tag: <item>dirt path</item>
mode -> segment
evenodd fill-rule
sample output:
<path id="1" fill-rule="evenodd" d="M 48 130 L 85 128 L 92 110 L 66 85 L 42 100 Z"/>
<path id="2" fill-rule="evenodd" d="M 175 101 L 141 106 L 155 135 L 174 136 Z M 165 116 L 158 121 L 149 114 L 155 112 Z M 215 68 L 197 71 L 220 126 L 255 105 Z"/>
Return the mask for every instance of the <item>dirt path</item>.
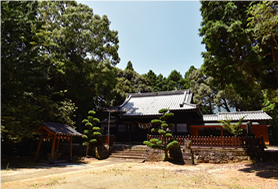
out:
<path id="1" fill-rule="evenodd" d="M 4 183 L 15 182 L 19 181 L 30 180 L 40 178 L 45 178 L 64 174 L 68 174 L 74 172 L 76 173 L 88 170 L 96 169 L 100 167 L 103 167 L 111 165 L 126 163 L 135 162 L 141 162 L 141 160 L 128 160 L 116 158 L 109 158 L 105 160 L 87 159 L 86 162 L 84 161 L 81 163 L 75 163 L 57 162 L 53 165 L 48 164 L 46 160 L 41 163 L 33 163 L 29 162 L 27 169 L 26 166 L 21 166 L 25 168 L 8 168 L 5 170 L 1 170 L 1 184 Z M 20 167 L 16 165 L 12 167 Z"/>
<path id="2" fill-rule="evenodd" d="M 255 164 L 247 163 L 225 164 L 200 164 L 192 166 L 181 165 L 177 165 L 167 162 L 149 162 L 141 163 L 122 160 L 117 160 L 108 158 L 107 160 L 93 161 L 85 165 L 62 167 L 54 167 L 47 169 L 32 168 L 30 169 L 4 170 L 1 171 L 1 189 L 20 188 L 24 189 L 27 188 L 57 188 L 61 189 L 76 188 L 116 189 L 121 188 L 170 188 L 168 189 L 177 188 L 224 188 L 271 189 L 278 189 L 278 163 L 261 163 Z"/>

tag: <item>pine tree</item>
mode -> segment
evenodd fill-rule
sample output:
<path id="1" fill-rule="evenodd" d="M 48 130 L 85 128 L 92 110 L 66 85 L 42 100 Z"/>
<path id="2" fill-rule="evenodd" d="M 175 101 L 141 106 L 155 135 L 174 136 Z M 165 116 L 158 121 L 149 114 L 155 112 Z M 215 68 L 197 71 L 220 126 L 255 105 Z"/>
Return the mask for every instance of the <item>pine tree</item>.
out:
<path id="1" fill-rule="evenodd" d="M 165 108 L 159 110 L 159 114 L 160 113 L 164 114 L 159 118 L 161 119 L 153 119 L 151 122 L 153 127 L 151 130 L 152 133 L 160 133 L 158 134 L 162 135 L 162 140 L 156 139 L 152 139 L 149 141 L 144 141 L 144 145 L 145 144 L 149 147 L 155 149 L 160 149 L 164 150 L 165 156 L 165 161 L 168 160 L 168 151 L 171 149 L 177 148 L 180 146 L 179 145 L 178 141 L 174 140 L 166 140 L 172 138 L 172 133 L 169 128 L 175 125 L 173 123 L 169 123 L 168 124 L 167 119 L 174 116 L 174 113 L 169 112 L 169 110 Z"/>
<path id="2" fill-rule="evenodd" d="M 92 145 L 97 143 L 98 140 L 101 135 L 100 131 L 99 133 L 100 128 L 95 126 L 97 125 L 96 124 L 100 122 L 98 118 L 94 118 L 92 115 L 96 114 L 94 113 L 96 112 L 91 110 L 87 113 L 89 114 L 87 118 L 89 119 L 83 119 L 82 123 L 85 123 L 86 128 L 84 131 L 85 134 L 81 137 L 85 139 L 85 140 L 83 144 L 85 146 L 87 146 L 86 153 L 86 157 L 88 157 L 88 153 L 89 149 Z"/>

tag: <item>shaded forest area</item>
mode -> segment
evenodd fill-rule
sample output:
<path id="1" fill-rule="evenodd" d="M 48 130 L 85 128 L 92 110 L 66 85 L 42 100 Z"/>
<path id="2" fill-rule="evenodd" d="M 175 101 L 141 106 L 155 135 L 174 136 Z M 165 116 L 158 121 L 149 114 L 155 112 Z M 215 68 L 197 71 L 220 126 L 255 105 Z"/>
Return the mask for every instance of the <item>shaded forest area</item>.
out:
<path id="1" fill-rule="evenodd" d="M 113 106 L 121 104 L 128 93 L 177 90 L 190 88 L 194 94 L 194 103 L 198 104 L 204 114 L 210 114 L 219 111 L 232 111 L 257 110 L 264 109 L 273 119 L 269 128 L 270 144 L 278 144 L 278 9 L 278 2 L 201 2 L 201 14 L 203 18 L 199 34 L 203 39 L 202 43 L 206 45 L 206 51 L 201 53 L 205 61 L 200 69 L 191 66 L 189 70 L 174 70 L 166 77 L 151 70 L 141 75 L 134 70 L 131 60 L 127 63 L 127 67 L 123 70 L 116 67 L 120 60 L 118 53 L 119 44 L 118 31 L 109 29 L 110 21 L 106 15 L 101 16 L 94 14 L 92 9 L 85 5 L 79 4 L 74 1 L 41 2 L 35 1 L 1 1 L 1 8 L 1 140 L 2 145 L 22 143 L 27 139 L 36 141 L 38 137 L 34 131 L 42 122 L 54 122 L 67 124 L 82 132 L 83 128 L 81 121 L 86 117 L 88 110 L 94 110 L 100 119 L 108 116 L 100 110 Z"/>

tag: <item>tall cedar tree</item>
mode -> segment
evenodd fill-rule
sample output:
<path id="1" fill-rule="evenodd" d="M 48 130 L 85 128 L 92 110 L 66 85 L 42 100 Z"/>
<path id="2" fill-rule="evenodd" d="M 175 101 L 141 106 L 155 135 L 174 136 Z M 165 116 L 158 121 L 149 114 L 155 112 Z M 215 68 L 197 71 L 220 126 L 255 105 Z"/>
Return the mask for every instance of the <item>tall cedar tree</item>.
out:
<path id="1" fill-rule="evenodd" d="M 94 109 L 96 110 L 109 104 L 114 95 L 111 91 L 115 88 L 116 82 L 115 75 L 116 71 L 114 66 L 119 63 L 120 59 L 118 55 L 119 42 L 118 37 L 118 32 L 110 29 L 110 21 L 106 15 L 101 17 L 93 12 L 93 10 L 86 5 L 80 4 L 74 1 L 40 1 L 40 19 L 45 15 L 48 22 L 48 31 L 52 31 L 50 37 L 53 45 L 49 46 L 44 54 L 52 57 L 53 65 L 58 69 L 53 74 L 51 82 L 53 87 L 59 90 L 67 90 L 65 96 L 73 101 L 78 108 L 77 113 L 77 127 L 80 131 L 82 118 L 86 115 L 88 109 Z"/>
<path id="2" fill-rule="evenodd" d="M 257 53 L 267 58 L 268 58 L 268 68 L 267 72 L 262 72 L 262 84 L 263 88 L 266 88 L 264 95 L 264 110 L 271 115 L 273 119 L 270 123 L 272 125 L 269 129 L 270 135 L 270 144 L 278 144 L 278 81 L 278 20 L 278 1 L 263 1 L 254 4 L 249 8 L 249 12 L 250 16 L 248 19 L 250 21 L 249 25 L 254 28 L 255 36 L 257 40 L 255 47 Z M 274 77 L 275 72 L 276 81 Z"/>
<path id="3" fill-rule="evenodd" d="M 153 128 L 151 130 L 152 133 L 157 133 L 161 135 L 162 136 L 162 140 L 156 139 L 152 139 L 149 141 L 144 141 L 144 145 L 145 144 L 151 148 L 156 149 L 160 149 L 164 150 L 165 156 L 165 161 L 168 160 L 168 152 L 170 149 L 174 149 L 179 147 L 179 143 L 175 140 L 170 140 L 172 137 L 172 133 L 170 129 L 169 128 L 174 126 L 174 124 L 173 123 L 169 123 L 168 124 L 167 119 L 174 116 L 174 113 L 169 112 L 168 109 L 164 108 L 166 109 L 161 109 L 160 108 L 159 113 L 164 114 L 159 118 L 161 119 L 153 119 L 151 122 Z"/>
<path id="4" fill-rule="evenodd" d="M 253 95 L 255 94 L 254 87 L 258 85 L 259 82 L 257 78 L 262 71 L 266 70 L 266 66 L 263 60 L 254 50 L 254 43 L 256 42 L 254 33 L 247 25 L 248 14 L 245 14 L 248 10 L 250 2 L 246 1 L 215 1 L 202 1 L 201 12 L 203 19 L 201 25 L 200 34 L 203 38 L 202 43 L 206 45 L 206 52 L 203 52 L 204 62 L 202 69 L 205 75 L 214 77 L 214 84 L 219 84 L 220 89 L 224 89 L 228 85 L 232 84 L 235 89 L 235 91 L 247 100 L 256 101 L 255 97 Z M 255 102 L 260 106 L 252 108 L 256 109 L 261 109 L 260 104 L 263 102 Z"/>

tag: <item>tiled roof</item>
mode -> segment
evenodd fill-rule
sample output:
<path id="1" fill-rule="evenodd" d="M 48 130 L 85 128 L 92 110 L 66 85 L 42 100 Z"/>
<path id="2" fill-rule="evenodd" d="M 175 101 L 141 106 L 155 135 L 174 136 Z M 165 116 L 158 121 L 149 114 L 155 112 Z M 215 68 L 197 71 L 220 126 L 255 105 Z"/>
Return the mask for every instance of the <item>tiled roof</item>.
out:
<path id="1" fill-rule="evenodd" d="M 180 90 L 163 92 L 141 93 L 134 93 L 128 94 L 128 96 L 124 103 L 117 108 L 120 109 L 118 110 L 126 112 L 122 115 L 126 116 L 159 115 L 158 111 L 163 108 L 167 108 L 171 111 L 172 110 L 191 110 L 199 108 L 196 104 L 191 104 L 192 100 L 192 94 L 188 89 L 186 90 Z"/>
<path id="2" fill-rule="evenodd" d="M 255 120 L 262 120 L 266 121 L 267 120 L 271 120 L 272 118 L 266 113 L 262 111 L 244 111 L 240 112 L 222 112 L 217 114 L 211 115 L 203 115 L 203 121 L 217 121 L 221 120 L 232 119 L 232 121 L 237 121 L 242 117 L 247 116 L 243 119 L 246 120 L 250 121 Z"/>
<path id="3" fill-rule="evenodd" d="M 64 124 L 62 124 L 47 122 L 49 123 L 44 123 L 45 126 L 52 131 L 57 134 L 66 135 L 81 136 L 83 135 L 68 125 Z"/>

